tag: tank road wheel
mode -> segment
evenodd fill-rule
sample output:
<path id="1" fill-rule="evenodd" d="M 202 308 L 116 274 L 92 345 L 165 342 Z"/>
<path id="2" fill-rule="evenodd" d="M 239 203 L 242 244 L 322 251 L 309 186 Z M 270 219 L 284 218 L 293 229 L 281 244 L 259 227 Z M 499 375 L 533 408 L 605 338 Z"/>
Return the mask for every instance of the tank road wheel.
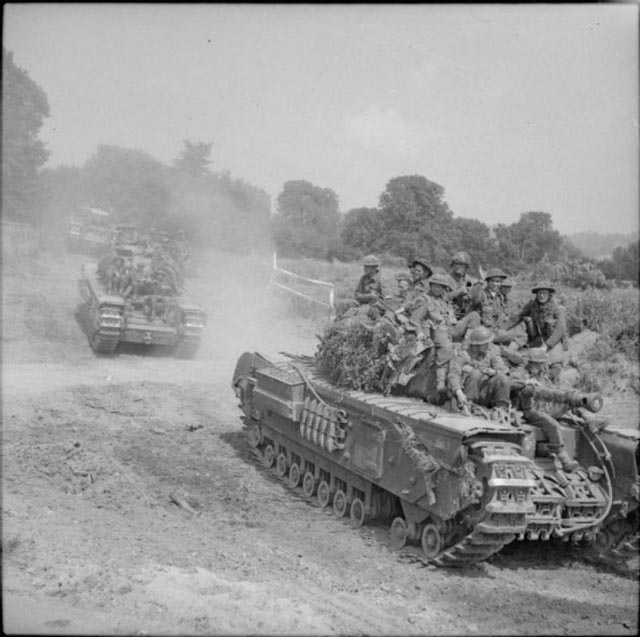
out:
<path id="1" fill-rule="evenodd" d="M 364 504 L 360 498 L 354 498 L 351 504 L 350 511 L 350 517 L 351 523 L 354 528 L 359 528 L 364 524 L 365 516 L 365 509 Z"/>
<path id="2" fill-rule="evenodd" d="M 264 452 L 263 460 L 265 467 L 270 468 L 274 465 L 275 459 L 275 450 L 272 444 L 268 444 L 265 449 Z"/>
<path id="3" fill-rule="evenodd" d="M 286 457 L 284 453 L 280 453 L 277 458 L 276 463 L 276 472 L 279 477 L 284 477 L 287 472 L 287 461 Z"/>
<path id="4" fill-rule="evenodd" d="M 347 501 L 346 494 L 342 490 L 338 489 L 334 495 L 333 504 L 333 509 L 336 517 L 341 518 L 345 516 L 347 511 Z"/>
<path id="5" fill-rule="evenodd" d="M 253 448 L 257 448 L 260 444 L 262 440 L 262 437 L 259 425 L 256 423 L 252 423 L 247 431 L 248 441 L 249 445 Z"/>
<path id="6" fill-rule="evenodd" d="M 330 487 L 326 481 L 322 480 L 318 485 L 317 490 L 317 497 L 318 503 L 321 508 L 325 508 L 329 504 L 331 497 Z"/>
<path id="7" fill-rule="evenodd" d="M 297 487 L 300 482 L 300 469 L 298 464 L 294 462 L 289 469 L 289 485 L 293 488 Z"/>
<path id="8" fill-rule="evenodd" d="M 396 517 L 392 522 L 390 528 L 390 544 L 392 549 L 399 549 L 406 545 L 408 532 L 406 523 L 404 519 L 400 517 Z"/>
<path id="9" fill-rule="evenodd" d="M 421 544 L 426 557 L 430 559 L 438 555 L 442 549 L 442 539 L 438 527 L 433 524 L 427 524 L 424 528 L 421 535 Z"/>
<path id="10" fill-rule="evenodd" d="M 312 473 L 308 472 L 304 474 L 302 489 L 304 495 L 309 498 L 313 496 L 315 489 L 315 479 Z"/>

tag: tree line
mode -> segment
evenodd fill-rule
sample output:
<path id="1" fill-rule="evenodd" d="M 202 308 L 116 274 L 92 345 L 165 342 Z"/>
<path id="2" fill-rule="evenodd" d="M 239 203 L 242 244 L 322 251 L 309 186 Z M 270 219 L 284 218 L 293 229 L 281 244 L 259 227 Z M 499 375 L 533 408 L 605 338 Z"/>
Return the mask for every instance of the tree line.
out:
<path id="1" fill-rule="evenodd" d="M 170 165 L 163 164 L 143 151 L 101 144 L 83 166 L 44 167 L 50 153 L 38 137 L 45 118 L 49 116 L 49 106 L 46 94 L 13 59 L 13 54 L 3 47 L 3 107 L 2 150 L 3 217 L 37 226 L 65 231 L 65 218 L 81 205 L 88 205 L 112 211 L 119 222 L 169 231 L 185 230 L 192 243 L 242 252 L 258 251 L 263 248 L 270 231 L 270 198 L 265 191 L 240 179 L 232 178 L 227 171 L 214 171 L 210 157 L 213 142 L 194 142 L 186 139 L 180 153 Z"/>
<path id="2" fill-rule="evenodd" d="M 460 250 L 468 251 L 476 274 L 479 268 L 499 267 L 512 275 L 535 272 L 575 287 L 606 287 L 606 278 L 638 281 L 638 241 L 625 248 L 617 248 L 611 259 L 599 261 L 585 257 L 567 238 L 554 229 L 551 214 L 541 211 L 523 211 L 517 222 L 490 227 L 475 219 L 456 217 L 444 199 L 444 188 L 419 174 L 392 178 L 380 196 L 378 208 L 354 208 L 341 216 L 337 196 L 331 189 L 318 187 L 307 181 L 287 181 L 278 197 L 276 214 L 272 217 L 272 234 L 275 245 L 283 256 L 296 257 L 310 256 L 323 259 L 356 260 L 371 252 L 390 260 L 402 258 L 408 261 L 419 255 L 425 257 L 434 265 L 448 267 L 451 255 Z"/>
<path id="3" fill-rule="evenodd" d="M 44 167 L 50 153 L 38 138 L 44 119 L 50 115 L 46 93 L 14 62 L 12 53 L 3 48 L 3 114 L 2 143 L 3 215 L 11 219 L 42 225 L 57 225 L 78 206 L 88 204 L 114 211 L 121 222 L 170 231 L 184 229 L 195 244 L 244 252 L 267 251 L 274 247 L 284 256 L 352 261 L 373 252 L 389 260 L 411 259 L 420 254 L 435 265 L 448 266 L 451 255 L 458 250 L 468 251 L 475 268 L 500 267 L 512 275 L 541 268 L 558 280 L 584 287 L 605 285 L 606 278 L 638 281 L 638 241 L 616 249 L 611 259 L 597 261 L 588 258 L 554 227 L 550 213 L 542 211 L 524 211 L 516 223 L 489 226 L 476 219 L 456 217 L 445 201 L 445 188 L 421 175 L 392 177 L 381 192 L 377 208 L 357 208 L 341 213 L 337 193 L 304 180 L 287 181 L 278 195 L 273 216 L 270 198 L 264 190 L 212 168 L 212 142 L 185 141 L 179 156 L 169 165 L 161 163 L 143 151 L 102 144 L 83 166 Z"/>

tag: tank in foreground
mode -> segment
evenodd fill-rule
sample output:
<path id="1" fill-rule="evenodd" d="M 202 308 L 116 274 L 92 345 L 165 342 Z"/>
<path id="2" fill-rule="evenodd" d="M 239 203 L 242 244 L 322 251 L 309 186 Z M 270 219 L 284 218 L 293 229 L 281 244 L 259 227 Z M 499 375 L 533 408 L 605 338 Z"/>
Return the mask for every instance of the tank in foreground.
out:
<path id="1" fill-rule="evenodd" d="M 516 539 L 543 541 L 559 537 L 583 548 L 590 556 L 616 565 L 637 553 L 638 512 L 640 496 L 638 430 L 613 427 L 581 416 L 578 408 L 597 411 L 602 401 L 592 395 L 540 395 L 540 402 L 553 406 L 561 424 L 565 447 L 579 461 L 579 469 L 565 473 L 553 455 L 546 454 L 543 431 L 516 421 L 453 413 L 415 398 L 363 392 L 335 387 L 318 371 L 310 357 L 295 357 L 275 363 L 256 353 L 244 353 L 238 360 L 231 385 L 240 401 L 248 442 L 266 466 L 323 507 L 331 507 L 337 517 L 348 516 L 356 528 L 375 518 L 388 522 L 391 546 L 398 548 L 409 542 L 421 545 L 425 560 L 440 566 L 458 566 L 485 560 Z"/>

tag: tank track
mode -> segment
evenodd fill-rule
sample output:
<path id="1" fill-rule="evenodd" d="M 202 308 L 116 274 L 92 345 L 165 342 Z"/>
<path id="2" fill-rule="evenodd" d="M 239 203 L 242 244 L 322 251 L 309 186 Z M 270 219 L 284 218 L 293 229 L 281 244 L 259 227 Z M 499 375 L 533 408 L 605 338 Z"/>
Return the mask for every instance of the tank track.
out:
<path id="1" fill-rule="evenodd" d="M 592 564 L 605 567 L 620 575 L 636 580 L 640 579 L 640 532 L 637 511 L 634 519 L 620 520 L 614 520 L 605 525 L 599 534 L 599 538 L 605 538 L 603 544 L 594 543 L 583 546 L 577 546 L 575 550 L 576 556 Z"/>
<path id="2" fill-rule="evenodd" d="M 194 358 L 200 345 L 200 340 L 196 340 L 192 341 L 182 341 L 175 346 L 173 352 L 174 357 L 181 359 L 190 359 Z"/>
<path id="3" fill-rule="evenodd" d="M 432 565 L 447 567 L 464 566 L 486 560 L 516 538 L 526 527 L 526 515 L 533 507 L 530 498 L 531 487 L 527 478 L 530 461 L 522 456 L 514 449 L 501 443 L 482 442 L 472 444 L 474 454 L 487 474 L 486 485 L 482 500 L 482 516 L 465 536 L 440 554 L 429 560 Z"/>
<path id="4" fill-rule="evenodd" d="M 493 479 L 500 486 L 489 486 L 483 494 L 481 511 L 471 525 L 468 521 L 459 521 L 469 530 L 460 540 L 452 539 L 453 533 L 448 534 L 450 545 L 444 540 L 444 549 L 432 559 L 423 555 L 401 553 L 398 559 L 419 562 L 425 565 L 434 565 L 440 567 L 463 567 L 481 562 L 499 551 L 523 532 L 526 524 L 526 514 L 533 506 L 530 501 L 526 467 L 531 463 L 509 446 L 501 443 L 483 442 L 472 445 L 474 455 L 478 458 L 481 470 L 487 478 L 487 484 Z M 279 470 L 274 458 L 278 455 L 280 446 L 273 431 L 267 427 L 265 433 L 267 443 L 256 432 L 257 423 L 245 423 L 251 454 L 263 467 L 271 468 L 275 465 L 274 472 L 291 488 L 296 498 L 304 501 L 315 500 L 314 490 L 306 494 L 287 477 L 288 471 Z M 389 505 L 396 496 L 388 492 L 387 506 L 378 507 L 378 511 L 370 512 L 366 519 L 377 517 L 391 517 L 393 507 Z M 302 464 L 314 463 L 313 452 L 309 449 L 307 458 L 302 458 Z M 459 529 L 457 522 L 450 521 L 450 528 Z M 419 539 L 421 528 L 416 531 L 415 539 Z M 282 445 L 292 444 L 287 440 L 282 440 Z M 272 446 L 272 450 L 267 453 L 266 446 Z M 361 526 L 361 522 L 354 524 L 356 528 Z M 299 475 L 302 482 L 303 469 Z M 323 506 L 331 505 L 331 500 Z M 345 513 L 337 514 L 341 518 Z"/>
<path id="5" fill-rule="evenodd" d="M 107 355 L 113 354 L 117 346 L 119 340 L 117 336 L 107 335 L 96 332 L 91 336 L 91 347 L 94 353 L 98 354 Z"/>

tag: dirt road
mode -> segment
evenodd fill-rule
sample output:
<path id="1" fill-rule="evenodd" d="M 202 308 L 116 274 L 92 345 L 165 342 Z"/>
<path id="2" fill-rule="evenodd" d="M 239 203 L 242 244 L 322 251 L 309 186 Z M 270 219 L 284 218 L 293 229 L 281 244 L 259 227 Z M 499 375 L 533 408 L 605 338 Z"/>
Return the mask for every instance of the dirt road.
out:
<path id="1" fill-rule="evenodd" d="M 310 323 L 290 318 L 265 292 L 269 261 L 210 254 L 190 282 L 190 293 L 210 315 L 203 346 L 193 362 L 129 352 L 110 358 L 95 358 L 74 318 L 81 256 L 61 254 L 3 267 L 3 399 L 2 518 L 4 632 L 13 633 L 86 634 L 465 634 L 533 634 L 604 635 L 637 634 L 638 582 L 582 562 L 555 544 L 515 543 L 479 567 L 450 571 L 426 567 L 388 548 L 386 528 L 374 524 L 356 530 L 292 492 L 248 453 L 230 380 L 236 360 L 243 351 L 314 353 L 315 340 Z"/>

